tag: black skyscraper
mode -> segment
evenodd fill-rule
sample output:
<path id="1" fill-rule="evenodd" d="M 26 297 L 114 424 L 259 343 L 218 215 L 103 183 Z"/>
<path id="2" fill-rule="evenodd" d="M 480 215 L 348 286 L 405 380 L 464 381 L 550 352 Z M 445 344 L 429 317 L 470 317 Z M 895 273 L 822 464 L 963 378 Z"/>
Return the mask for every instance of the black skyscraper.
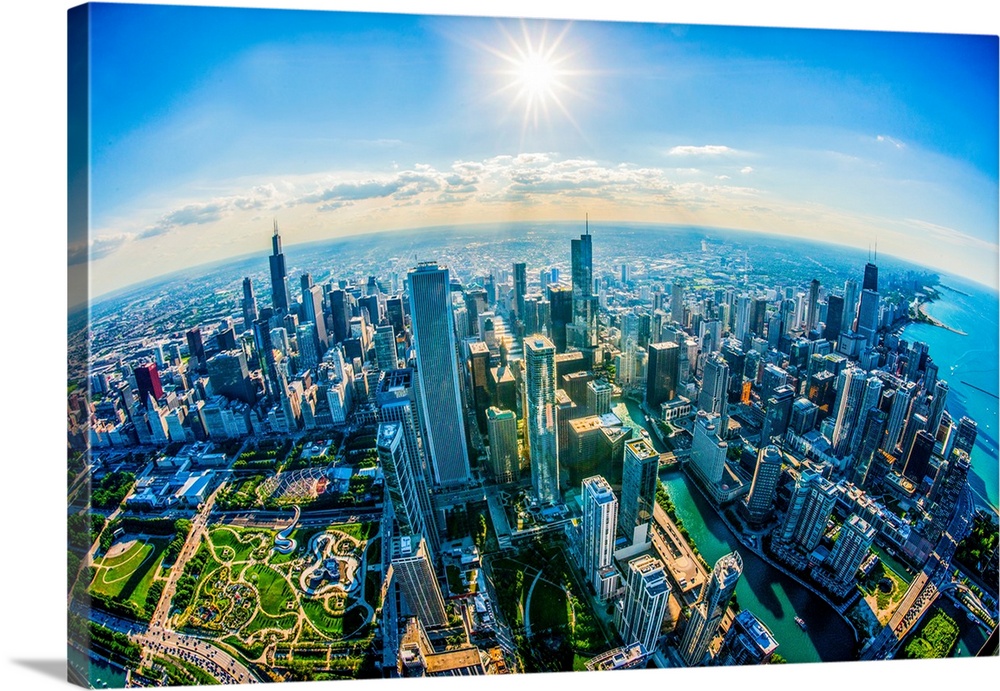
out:
<path id="1" fill-rule="evenodd" d="M 680 348 L 676 343 L 665 342 L 650 345 L 648 353 L 646 394 L 646 403 L 653 411 L 657 411 L 661 403 L 671 400 L 676 396 L 679 370 L 679 356 Z"/>
<path id="2" fill-rule="evenodd" d="M 276 221 L 274 221 L 274 233 L 272 237 L 272 244 L 273 254 L 269 257 L 272 294 L 272 302 L 275 313 L 281 315 L 287 314 L 291 303 L 290 292 L 287 280 L 285 261 L 281 246 L 281 241 Z"/>
<path id="3" fill-rule="evenodd" d="M 197 370 L 203 374 L 207 372 L 207 361 L 200 329 L 196 327 L 188 331 L 186 335 L 189 351 L 191 359 L 196 362 Z"/>
<path id="4" fill-rule="evenodd" d="M 826 325 L 823 336 L 824 338 L 832 343 L 836 343 L 843 326 L 844 302 L 844 298 L 836 295 L 829 295 L 828 301 Z"/>
<path id="5" fill-rule="evenodd" d="M 397 338 L 401 336 L 406 336 L 408 341 L 408 336 L 404 326 L 404 312 L 402 299 L 399 295 L 386 299 L 386 317 L 393 330 Z"/>
<path id="6" fill-rule="evenodd" d="M 244 331 L 252 329 L 253 322 L 257 317 L 257 305 L 250 277 L 243 278 L 243 292 L 242 307 L 244 324 L 243 329 Z"/>
<path id="7" fill-rule="evenodd" d="M 349 334 L 349 326 L 351 315 L 351 311 L 347 294 L 345 290 L 341 289 L 335 289 L 329 293 L 332 322 L 334 339 L 336 343 L 340 343 L 344 341 Z"/>
<path id="8" fill-rule="evenodd" d="M 547 291 L 550 304 L 550 335 L 558 353 L 566 352 L 567 342 L 566 326 L 573 320 L 573 294 L 572 289 L 560 286 L 550 286 Z"/>
<path id="9" fill-rule="evenodd" d="M 873 263 L 870 262 L 865 265 L 862 290 L 870 290 L 878 293 L 878 267 Z"/>
<path id="10" fill-rule="evenodd" d="M 514 281 L 514 311 L 520 321 L 524 322 L 524 300 L 527 290 L 526 263 L 516 263 L 513 265 Z"/>

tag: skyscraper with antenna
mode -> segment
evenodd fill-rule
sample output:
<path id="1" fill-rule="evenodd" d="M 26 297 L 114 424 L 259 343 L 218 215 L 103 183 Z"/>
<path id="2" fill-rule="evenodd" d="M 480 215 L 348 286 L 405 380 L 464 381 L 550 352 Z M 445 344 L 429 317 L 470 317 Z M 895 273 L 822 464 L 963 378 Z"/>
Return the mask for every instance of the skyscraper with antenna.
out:
<path id="1" fill-rule="evenodd" d="M 596 297 L 593 293 L 593 262 L 592 237 L 589 232 L 589 213 L 585 219 L 585 232 L 580 238 L 571 240 L 571 272 L 573 296 L 573 319 L 571 334 L 568 338 L 570 346 L 583 350 L 596 348 L 598 340 L 597 311 L 598 306 Z"/>
<path id="2" fill-rule="evenodd" d="M 283 315 L 288 314 L 291 301 L 290 291 L 287 276 L 285 261 L 281 245 L 281 240 L 276 219 L 273 226 L 272 247 L 273 253 L 269 258 L 272 293 L 272 304 L 276 315 Z"/>

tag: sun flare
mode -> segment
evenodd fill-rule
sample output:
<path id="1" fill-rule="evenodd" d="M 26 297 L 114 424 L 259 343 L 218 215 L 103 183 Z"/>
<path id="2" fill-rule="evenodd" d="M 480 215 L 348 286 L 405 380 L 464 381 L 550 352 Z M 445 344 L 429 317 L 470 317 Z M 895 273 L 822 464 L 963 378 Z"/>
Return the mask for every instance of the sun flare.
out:
<path id="1" fill-rule="evenodd" d="M 512 111 L 523 107 L 522 129 L 537 128 L 542 121 L 551 122 L 553 111 L 557 109 L 566 119 L 575 124 L 567 106 L 567 99 L 576 93 L 571 84 L 574 78 L 583 73 L 572 65 L 573 54 L 563 45 L 569 26 L 553 37 L 549 35 L 548 25 L 544 24 L 533 34 L 527 23 L 521 22 L 521 35 L 515 36 L 502 29 L 507 45 L 502 48 L 488 48 L 490 52 L 502 61 L 502 67 L 497 72 L 503 80 L 498 93 L 508 97 Z"/>

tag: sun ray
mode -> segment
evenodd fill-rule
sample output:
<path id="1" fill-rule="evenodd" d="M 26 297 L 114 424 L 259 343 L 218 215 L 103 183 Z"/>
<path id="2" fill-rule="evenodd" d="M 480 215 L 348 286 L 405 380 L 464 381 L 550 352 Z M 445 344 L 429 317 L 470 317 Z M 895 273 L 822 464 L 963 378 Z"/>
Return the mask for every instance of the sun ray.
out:
<path id="1" fill-rule="evenodd" d="M 498 27 L 502 37 L 499 47 L 480 44 L 483 49 L 499 60 L 499 67 L 493 71 L 502 81 L 493 95 L 508 99 L 507 112 L 512 114 L 521 108 L 520 118 L 522 143 L 530 131 L 536 130 L 545 124 L 552 125 L 554 120 L 564 118 L 579 132 L 579 126 L 572 114 L 569 102 L 582 94 L 571 85 L 573 81 L 585 73 L 573 65 L 574 53 L 566 49 L 564 43 L 570 28 L 568 23 L 556 34 L 547 23 L 541 23 L 533 32 L 533 25 L 521 20 L 519 32 L 512 32 L 502 24 Z"/>

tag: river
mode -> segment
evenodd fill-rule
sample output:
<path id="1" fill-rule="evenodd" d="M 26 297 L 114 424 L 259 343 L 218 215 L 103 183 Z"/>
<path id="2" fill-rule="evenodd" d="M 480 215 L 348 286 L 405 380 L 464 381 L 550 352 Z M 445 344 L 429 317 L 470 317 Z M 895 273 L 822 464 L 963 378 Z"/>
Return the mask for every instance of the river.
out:
<path id="1" fill-rule="evenodd" d="M 808 590 L 772 567 L 740 544 L 714 510 L 680 470 L 661 471 L 660 476 L 674 502 L 678 514 L 698 548 L 710 565 L 726 554 L 738 550 L 743 560 L 744 570 L 735 592 L 741 608 L 750 610 L 767 626 L 779 644 L 777 652 L 790 662 L 842 661 L 856 659 L 853 631 L 828 604 Z M 628 401 L 615 405 L 614 412 L 633 428 L 644 418 L 637 402 Z M 805 632 L 793 621 L 797 615 L 806 622 L 808 628 Z M 654 436 L 650 434 L 654 445 L 660 447 Z"/>

